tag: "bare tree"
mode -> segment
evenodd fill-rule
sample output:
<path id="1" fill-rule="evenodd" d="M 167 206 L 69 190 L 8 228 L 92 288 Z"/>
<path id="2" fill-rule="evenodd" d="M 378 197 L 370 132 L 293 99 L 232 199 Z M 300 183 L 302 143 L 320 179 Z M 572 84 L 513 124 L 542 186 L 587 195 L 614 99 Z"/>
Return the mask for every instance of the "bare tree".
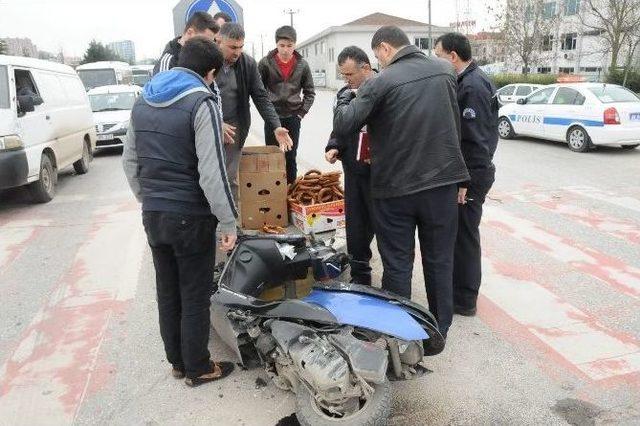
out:
<path id="1" fill-rule="evenodd" d="M 583 8 L 580 14 L 581 24 L 595 34 L 599 34 L 602 39 L 607 51 L 611 53 L 610 69 L 617 68 L 620 59 L 624 59 L 625 66 L 629 67 L 640 42 L 640 32 L 638 28 L 640 24 L 640 0 L 583 0 Z"/>
<path id="2" fill-rule="evenodd" d="M 552 34 L 558 19 L 558 12 L 555 4 L 541 0 L 507 0 L 490 7 L 490 12 L 494 14 L 506 43 L 507 54 L 519 58 L 523 65 L 523 74 L 530 73 L 531 64 L 537 60 L 541 52 L 544 39 Z"/>

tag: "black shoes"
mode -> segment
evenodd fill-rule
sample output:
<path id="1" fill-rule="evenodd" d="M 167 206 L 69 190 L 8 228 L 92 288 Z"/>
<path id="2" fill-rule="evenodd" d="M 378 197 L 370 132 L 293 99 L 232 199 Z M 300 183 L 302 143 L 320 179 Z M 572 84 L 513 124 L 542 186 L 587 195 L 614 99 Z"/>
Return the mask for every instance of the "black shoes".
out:
<path id="1" fill-rule="evenodd" d="M 471 317 L 475 316 L 477 312 L 477 307 L 467 308 L 458 305 L 454 305 L 454 313 L 463 316 Z"/>

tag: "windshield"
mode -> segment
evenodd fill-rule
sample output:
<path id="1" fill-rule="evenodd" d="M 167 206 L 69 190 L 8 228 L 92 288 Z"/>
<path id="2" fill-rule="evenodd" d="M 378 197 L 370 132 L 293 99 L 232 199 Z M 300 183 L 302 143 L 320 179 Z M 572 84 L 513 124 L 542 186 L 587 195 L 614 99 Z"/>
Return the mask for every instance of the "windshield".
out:
<path id="1" fill-rule="evenodd" d="M 93 112 L 127 110 L 131 110 L 135 102 L 135 94 L 130 92 L 125 93 L 97 94 L 89 96 L 91 105 Z"/>
<path id="2" fill-rule="evenodd" d="M 10 107 L 9 98 L 9 88 L 7 66 L 0 66 L 0 109 L 7 109 Z"/>
<path id="3" fill-rule="evenodd" d="M 622 87 L 613 85 L 605 85 L 588 89 L 603 103 L 626 102 L 639 102 L 640 98 L 632 92 Z"/>
<path id="4" fill-rule="evenodd" d="M 148 74 L 144 74 L 138 75 L 134 74 L 133 79 L 134 84 L 142 87 L 143 86 L 151 79 L 151 76 L 147 73 Z"/>
<path id="5" fill-rule="evenodd" d="M 112 69 L 100 69 L 96 70 L 83 70 L 77 71 L 84 85 L 87 90 L 97 87 L 109 85 L 116 85 L 117 81 L 115 71 Z"/>

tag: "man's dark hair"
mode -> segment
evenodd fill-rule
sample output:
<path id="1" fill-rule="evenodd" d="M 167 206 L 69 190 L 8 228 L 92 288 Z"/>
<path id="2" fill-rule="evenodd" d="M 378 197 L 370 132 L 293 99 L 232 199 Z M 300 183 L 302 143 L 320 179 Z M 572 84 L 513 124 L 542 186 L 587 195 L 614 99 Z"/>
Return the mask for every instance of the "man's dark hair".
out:
<path id="1" fill-rule="evenodd" d="M 241 24 L 230 22 L 224 24 L 220 30 L 219 35 L 222 38 L 226 38 L 234 40 L 241 40 L 245 38 L 245 32 Z"/>
<path id="2" fill-rule="evenodd" d="M 396 26 L 383 26 L 377 30 L 372 39 L 371 44 L 371 48 L 375 49 L 380 46 L 381 43 L 385 42 L 395 48 L 398 48 L 406 46 L 410 44 L 409 39 L 403 30 Z"/>
<path id="3" fill-rule="evenodd" d="M 455 52 L 459 56 L 462 61 L 468 61 L 472 59 L 472 50 L 469 39 L 464 34 L 453 32 L 449 32 L 437 38 L 434 44 L 434 46 L 440 43 L 444 51 L 448 53 Z"/>
<path id="4" fill-rule="evenodd" d="M 177 66 L 189 69 L 193 71 L 204 78 L 212 69 L 215 69 L 215 75 L 222 68 L 224 59 L 221 51 L 215 42 L 205 37 L 197 36 L 187 41 L 180 50 Z"/>
<path id="5" fill-rule="evenodd" d="M 211 15 L 206 12 L 200 11 L 194 13 L 190 19 L 187 22 L 185 26 L 185 33 L 189 28 L 193 28 L 197 32 L 204 32 L 205 30 L 209 30 L 216 34 L 220 29 L 220 28 Z"/>
<path id="6" fill-rule="evenodd" d="M 275 38 L 276 44 L 279 40 L 284 39 L 289 40 L 295 43 L 297 40 L 297 35 L 296 31 L 293 27 L 289 26 L 283 26 L 279 28 L 278 28 L 275 33 Z"/>
<path id="7" fill-rule="evenodd" d="M 233 21 L 232 17 L 228 14 L 224 12 L 220 11 L 221 12 L 217 12 L 213 17 L 213 20 L 216 21 L 220 18 L 222 18 L 225 22 L 226 23 L 232 22 Z"/>
<path id="8" fill-rule="evenodd" d="M 341 51 L 338 56 L 338 65 L 342 66 L 348 59 L 352 60 L 360 67 L 366 64 L 371 65 L 370 61 L 368 56 L 364 50 L 356 46 L 348 46 Z"/>

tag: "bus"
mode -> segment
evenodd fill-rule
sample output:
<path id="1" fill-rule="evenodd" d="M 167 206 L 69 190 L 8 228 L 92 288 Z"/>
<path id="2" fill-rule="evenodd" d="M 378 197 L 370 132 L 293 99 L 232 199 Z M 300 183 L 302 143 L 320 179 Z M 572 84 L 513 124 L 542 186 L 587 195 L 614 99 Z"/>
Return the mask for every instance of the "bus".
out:
<path id="1" fill-rule="evenodd" d="M 82 81 L 84 86 L 87 91 L 96 87 L 111 85 L 133 84 L 133 75 L 131 67 L 128 63 L 116 61 L 103 61 L 84 64 L 77 67 L 76 70 Z"/>

